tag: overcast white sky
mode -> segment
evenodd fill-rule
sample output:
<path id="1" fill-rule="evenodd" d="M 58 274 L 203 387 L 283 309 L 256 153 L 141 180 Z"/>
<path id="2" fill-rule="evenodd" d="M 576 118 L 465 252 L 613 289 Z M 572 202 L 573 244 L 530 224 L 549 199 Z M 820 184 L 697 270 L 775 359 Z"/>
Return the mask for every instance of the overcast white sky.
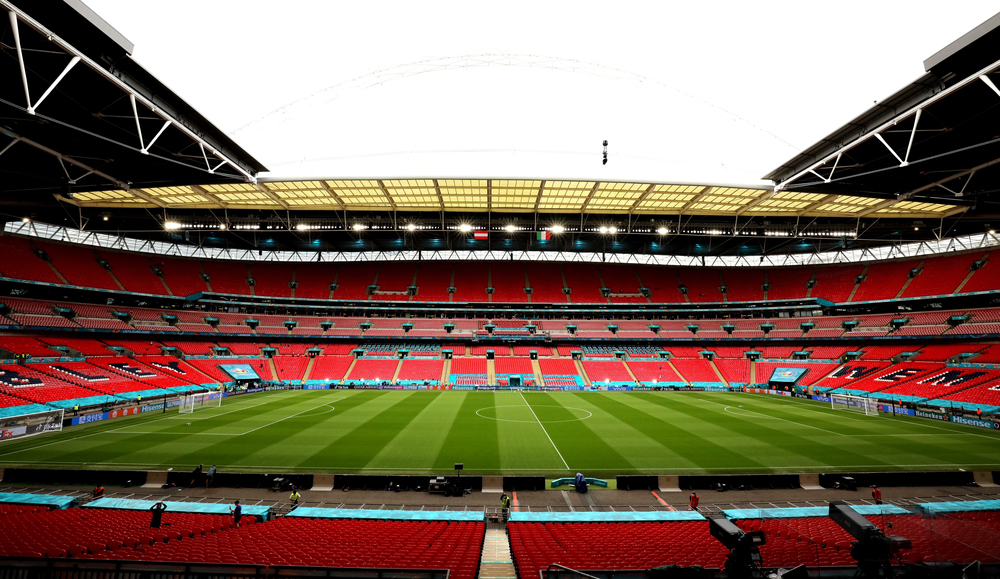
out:
<path id="1" fill-rule="evenodd" d="M 712 183 L 752 183 L 785 160 L 924 73 L 921 61 L 996 13 L 996 1 L 844 0 L 834 3 L 788 2 L 351 2 L 223 0 L 175 0 L 167 5 L 129 0 L 86 0 L 87 4 L 136 44 L 135 58 L 281 177 L 526 177 Z M 441 67 L 468 55 L 517 54 L 504 66 Z M 609 165 L 600 165 L 602 139 L 610 140 Z M 375 77 L 379 70 L 409 73 L 401 78 Z M 314 95 L 274 116 L 267 113 Z"/>

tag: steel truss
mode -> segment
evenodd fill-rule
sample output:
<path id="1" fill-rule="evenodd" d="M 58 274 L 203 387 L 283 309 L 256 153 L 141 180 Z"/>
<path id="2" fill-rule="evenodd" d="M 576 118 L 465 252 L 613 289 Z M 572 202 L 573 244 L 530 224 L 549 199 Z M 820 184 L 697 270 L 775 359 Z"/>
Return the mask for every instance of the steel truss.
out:
<path id="1" fill-rule="evenodd" d="M 29 221 L 9 221 L 3 226 L 6 233 L 111 249 L 159 255 L 208 259 L 266 262 L 355 262 L 460 260 L 465 261 L 541 261 L 676 266 L 727 267 L 776 267 L 868 262 L 902 258 L 929 257 L 941 254 L 977 250 L 1000 246 L 1000 238 L 996 234 L 986 233 L 936 240 L 852 250 L 758 256 L 718 256 L 712 257 L 583 252 L 505 251 L 388 251 L 366 252 L 293 252 L 221 249 L 122 237 Z"/>
<path id="2" fill-rule="evenodd" d="M 23 87 L 25 102 L 22 110 L 29 115 L 36 116 L 40 107 L 71 70 L 81 63 L 96 74 L 128 95 L 136 127 L 136 143 L 130 144 L 101 136 L 105 140 L 133 150 L 145 155 L 150 155 L 168 162 L 181 164 L 191 168 L 214 174 L 227 165 L 239 175 L 224 174 L 230 177 L 256 183 L 256 176 L 242 167 L 239 163 L 200 137 L 195 130 L 163 110 L 148 98 L 134 89 L 110 71 L 104 68 L 7 0 L 0 0 L 0 7 L 7 11 L 14 39 L 20 74 L 20 83 Z M 68 60 L 64 69 L 47 87 L 38 99 L 32 100 L 28 73 L 29 67 L 21 42 L 22 24 L 35 32 L 67 54 Z M 172 127 L 181 132 L 200 148 L 199 163 L 193 164 L 184 160 L 181 155 L 161 156 L 150 152 L 151 148 L 167 129 Z M 2 131 L 15 140 L 0 149 L 0 155 L 18 143 L 28 144 L 59 159 L 60 163 L 68 162 L 88 172 L 73 179 L 67 174 L 67 179 L 73 184 L 87 176 L 96 175 L 105 178 L 117 187 L 126 190 L 131 186 L 121 180 L 92 169 L 80 161 L 6 131 Z M 150 112 L 163 122 L 151 139 L 144 138 L 140 119 L 146 120 Z M 61 123 L 74 128 L 71 124 Z"/>

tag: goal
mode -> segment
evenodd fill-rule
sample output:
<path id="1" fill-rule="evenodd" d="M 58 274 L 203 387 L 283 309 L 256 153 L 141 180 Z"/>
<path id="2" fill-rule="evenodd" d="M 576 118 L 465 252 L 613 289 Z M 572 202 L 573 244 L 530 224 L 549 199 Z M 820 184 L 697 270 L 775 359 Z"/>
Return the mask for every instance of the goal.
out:
<path id="1" fill-rule="evenodd" d="M 0 418 L 0 440 L 9 440 L 41 434 L 48 432 L 56 432 L 62 430 L 64 410 L 55 410 Z M 84 424 L 79 418 L 75 418 L 74 423 Z"/>
<path id="2" fill-rule="evenodd" d="M 212 407 L 216 408 L 221 406 L 222 394 L 218 392 L 206 392 L 202 393 L 186 395 L 182 397 L 179 409 L 180 414 L 193 413 L 195 410 Z"/>
<path id="3" fill-rule="evenodd" d="M 861 412 L 867 415 L 878 415 L 878 400 L 870 398 L 844 394 L 830 394 L 832 409 L 843 409 Z"/>

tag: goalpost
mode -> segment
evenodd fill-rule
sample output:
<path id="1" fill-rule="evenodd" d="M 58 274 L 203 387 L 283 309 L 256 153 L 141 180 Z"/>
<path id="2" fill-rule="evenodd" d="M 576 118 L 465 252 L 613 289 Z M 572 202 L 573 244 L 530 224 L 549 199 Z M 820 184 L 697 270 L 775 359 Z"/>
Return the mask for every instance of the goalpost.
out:
<path id="1" fill-rule="evenodd" d="M 62 430 L 64 415 L 64 409 L 54 410 L 0 418 L 0 440 L 9 440 L 41 434 L 48 432 L 57 432 Z"/>
<path id="2" fill-rule="evenodd" d="M 832 409 L 843 409 L 861 412 L 870 416 L 878 415 L 878 400 L 876 399 L 845 394 L 830 394 Z"/>
<path id="3" fill-rule="evenodd" d="M 206 392 L 188 395 L 181 397 L 181 404 L 179 408 L 179 413 L 183 414 L 192 413 L 196 410 L 206 408 L 217 408 L 221 406 L 222 394 L 218 392 Z"/>

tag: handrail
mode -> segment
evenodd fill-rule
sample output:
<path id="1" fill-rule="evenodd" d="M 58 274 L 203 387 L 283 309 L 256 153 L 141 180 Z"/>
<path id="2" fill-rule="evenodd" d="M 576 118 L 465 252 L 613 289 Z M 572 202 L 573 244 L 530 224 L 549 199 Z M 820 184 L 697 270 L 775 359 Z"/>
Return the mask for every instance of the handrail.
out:
<path id="1" fill-rule="evenodd" d="M 553 563 L 549 565 L 546 569 L 546 571 L 551 570 L 553 567 L 574 573 L 589 579 L 600 579 L 594 576 L 565 566 L 560 564 Z"/>

